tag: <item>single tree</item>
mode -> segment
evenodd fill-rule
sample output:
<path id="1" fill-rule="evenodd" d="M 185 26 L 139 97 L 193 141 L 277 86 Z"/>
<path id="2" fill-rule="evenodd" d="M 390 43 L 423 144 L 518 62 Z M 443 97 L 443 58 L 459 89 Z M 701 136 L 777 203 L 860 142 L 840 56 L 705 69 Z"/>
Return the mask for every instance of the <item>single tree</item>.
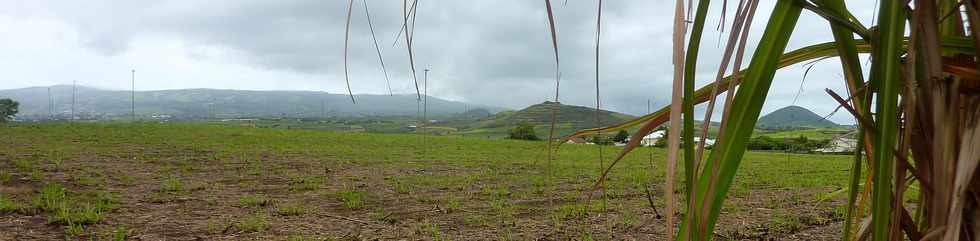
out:
<path id="1" fill-rule="evenodd" d="M 669 130 L 665 126 L 661 126 L 655 131 L 663 131 L 663 134 L 658 138 L 654 144 L 655 147 L 666 147 L 667 145 L 667 137 L 669 134 Z"/>
<path id="2" fill-rule="evenodd" d="M 541 140 L 535 135 L 534 125 L 524 122 L 522 122 L 517 124 L 514 128 L 510 130 L 509 137 L 510 139 L 525 140 Z"/>
<path id="3" fill-rule="evenodd" d="M 19 104 L 18 102 L 8 98 L 0 99 L 0 123 L 5 123 L 11 120 L 19 111 Z"/>
<path id="4" fill-rule="evenodd" d="M 613 141 L 619 143 L 624 143 L 626 142 L 630 135 L 629 134 L 626 130 L 621 130 L 613 137 Z"/>

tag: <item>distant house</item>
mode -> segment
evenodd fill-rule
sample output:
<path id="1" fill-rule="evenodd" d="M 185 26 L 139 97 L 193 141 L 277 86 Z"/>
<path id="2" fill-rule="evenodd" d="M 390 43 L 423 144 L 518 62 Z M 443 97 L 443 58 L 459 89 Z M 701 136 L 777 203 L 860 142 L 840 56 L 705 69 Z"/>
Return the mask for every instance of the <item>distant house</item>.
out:
<path id="1" fill-rule="evenodd" d="M 656 145 L 657 141 L 660 139 L 665 137 L 666 133 L 665 131 L 661 130 L 657 131 L 655 131 L 651 133 L 646 136 L 640 141 L 640 145 L 643 146 L 652 146 Z"/>
<path id="2" fill-rule="evenodd" d="M 858 143 L 856 137 L 855 139 L 856 132 L 852 132 L 845 134 L 834 137 L 825 147 L 814 150 L 820 153 L 844 153 L 853 152 L 856 148 Z"/>
<path id="3" fill-rule="evenodd" d="M 705 144 L 705 146 L 712 146 L 715 144 L 715 140 L 714 139 L 706 138 L 704 142 Z M 701 138 L 699 137 L 694 137 L 694 141 L 696 145 L 697 144 L 701 142 Z"/>
<path id="4" fill-rule="evenodd" d="M 575 137 L 566 141 L 565 144 L 586 144 L 587 142 L 587 141 L 579 137 Z"/>

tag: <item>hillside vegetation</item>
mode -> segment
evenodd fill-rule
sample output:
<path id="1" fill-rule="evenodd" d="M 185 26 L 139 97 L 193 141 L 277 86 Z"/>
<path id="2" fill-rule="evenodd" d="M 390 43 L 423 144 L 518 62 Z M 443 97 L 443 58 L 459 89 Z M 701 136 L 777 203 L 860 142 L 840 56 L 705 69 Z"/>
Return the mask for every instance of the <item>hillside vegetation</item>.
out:
<path id="1" fill-rule="evenodd" d="M 509 130 L 519 123 L 529 123 L 535 126 L 535 132 L 544 139 L 549 131 L 552 118 L 552 111 L 556 103 L 547 101 L 516 111 L 504 111 L 490 117 L 471 122 L 450 124 L 461 130 L 461 135 L 496 137 L 506 136 Z M 596 127 L 596 108 L 563 104 L 557 103 L 558 110 L 556 124 L 556 137 L 571 133 L 577 130 Z M 635 117 L 626 114 L 600 109 L 599 114 L 599 119 L 602 125 L 616 124 Z"/>
<path id="2" fill-rule="evenodd" d="M 760 117 L 756 125 L 757 128 L 766 129 L 788 129 L 805 127 L 814 128 L 821 128 L 838 127 L 839 125 L 820 116 L 805 108 L 798 106 L 787 106 Z"/>

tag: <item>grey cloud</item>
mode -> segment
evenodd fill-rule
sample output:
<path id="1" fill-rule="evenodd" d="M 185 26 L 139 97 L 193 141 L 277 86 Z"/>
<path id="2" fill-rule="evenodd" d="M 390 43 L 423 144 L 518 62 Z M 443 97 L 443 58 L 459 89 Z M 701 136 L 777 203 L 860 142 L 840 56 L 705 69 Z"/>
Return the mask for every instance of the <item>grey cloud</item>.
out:
<path id="1" fill-rule="evenodd" d="M 335 88 L 344 84 L 343 69 L 344 27 L 347 1 L 290 0 L 276 1 L 249 0 L 187 1 L 69 1 L 65 0 L 6 4 L 0 14 L 23 18 L 36 17 L 57 19 L 75 27 L 84 47 L 102 55 L 119 55 L 148 35 L 182 42 L 190 58 L 235 63 L 258 69 L 293 72 L 323 80 L 322 85 Z M 415 29 L 414 48 L 420 80 L 423 67 L 431 65 L 429 94 L 485 104 L 519 108 L 552 98 L 554 91 L 554 66 L 547 20 L 542 1 L 511 0 L 459 1 L 433 1 L 421 1 Z M 669 100 L 672 67 L 670 62 L 672 1 L 605 1 L 601 55 L 601 80 L 603 107 L 634 114 L 645 113 L 648 98 L 658 108 Z M 561 89 L 562 102 L 590 106 L 595 104 L 594 62 L 595 1 L 569 1 L 565 7 L 556 1 L 562 76 Z M 411 93 L 415 91 L 404 42 L 392 45 L 402 22 L 402 1 L 369 1 L 376 33 L 396 92 Z M 362 93 L 387 93 L 363 11 L 363 3 L 357 0 L 352 21 L 349 55 L 352 90 Z M 796 103 L 823 113 L 833 110 L 822 90 L 840 85 L 835 60 L 825 60 L 816 72 L 812 72 L 804 93 Z M 724 46 L 718 43 L 719 33 L 713 29 L 719 19 L 718 6 L 713 6 L 702 44 L 697 73 L 699 85 L 708 84 L 714 77 Z M 770 95 L 771 103 L 763 112 L 791 103 L 798 87 L 802 68 L 791 67 L 778 74 Z M 788 50 L 831 38 L 825 21 L 808 14 L 801 21 Z M 747 55 L 751 55 L 756 41 L 763 30 L 773 3 L 765 0 L 759 11 Z M 272 81 L 307 83 L 286 77 Z M 871 3 L 854 3 L 860 9 L 870 9 Z M 870 11 L 856 11 L 860 19 L 866 19 Z M 231 86 L 186 86 L 191 87 L 235 88 Z M 844 116 L 832 120 L 851 122 Z"/>

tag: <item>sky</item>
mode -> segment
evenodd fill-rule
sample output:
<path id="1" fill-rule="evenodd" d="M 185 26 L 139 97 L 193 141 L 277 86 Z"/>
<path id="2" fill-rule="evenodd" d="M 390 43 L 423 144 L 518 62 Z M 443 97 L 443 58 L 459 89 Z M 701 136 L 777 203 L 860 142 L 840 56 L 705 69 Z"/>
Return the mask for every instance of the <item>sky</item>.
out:
<path id="1" fill-rule="evenodd" d="M 343 0 L 178 0 L 166 1 L 50 0 L 44 1 L 0 0 L 0 90 L 71 83 L 108 89 L 130 89 L 131 70 L 135 70 L 136 90 L 203 88 L 259 90 L 305 90 L 347 93 L 344 74 L 344 37 L 348 2 Z M 419 80 L 428 67 L 428 94 L 446 99 L 518 109 L 555 98 L 555 66 L 544 0 L 420 0 L 413 38 L 413 48 Z M 599 61 L 599 92 L 601 108 L 633 114 L 646 114 L 648 100 L 654 110 L 669 103 L 673 69 L 671 65 L 673 0 L 604 0 Z M 390 90 L 397 94 L 416 94 L 404 37 L 398 35 L 402 22 L 402 0 L 354 0 L 348 57 L 351 91 L 356 94 L 388 94 L 389 86 L 383 74 L 364 10 L 366 3 L 390 80 Z M 595 107 L 596 102 L 595 33 L 598 1 L 594 0 L 554 0 L 562 76 L 559 99 L 562 103 Z M 837 105 L 823 89 L 846 93 L 837 58 L 816 62 L 804 80 L 805 65 L 792 65 L 777 72 L 762 114 L 793 104 L 806 107 L 823 116 L 831 113 Z M 698 87 L 714 81 L 737 0 L 729 1 L 724 33 L 716 29 L 721 17 L 722 1 L 713 1 L 704 34 L 697 72 Z M 786 51 L 833 40 L 826 20 L 805 10 Z M 776 1 L 762 0 L 751 30 L 745 63 L 753 52 Z M 848 1 L 849 7 L 863 24 L 871 27 L 875 1 Z M 855 123 L 843 110 L 828 119 L 843 124 Z"/>

